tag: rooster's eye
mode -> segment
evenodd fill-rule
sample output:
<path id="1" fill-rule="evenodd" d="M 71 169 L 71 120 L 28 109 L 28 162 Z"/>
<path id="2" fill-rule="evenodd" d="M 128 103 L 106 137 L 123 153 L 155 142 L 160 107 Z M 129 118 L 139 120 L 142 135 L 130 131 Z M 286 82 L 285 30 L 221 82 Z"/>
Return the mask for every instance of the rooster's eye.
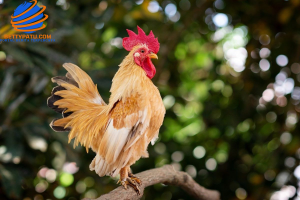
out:
<path id="1" fill-rule="evenodd" d="M 141 49 L 141 53 L 144 53 L 146 51 L 142 50 Z"/>

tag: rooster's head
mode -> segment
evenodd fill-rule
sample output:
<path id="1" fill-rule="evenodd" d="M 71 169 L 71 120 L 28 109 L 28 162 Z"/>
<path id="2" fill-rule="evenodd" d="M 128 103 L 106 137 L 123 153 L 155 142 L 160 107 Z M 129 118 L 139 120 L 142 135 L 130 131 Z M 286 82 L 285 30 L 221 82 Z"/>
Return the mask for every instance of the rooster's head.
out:
<path id="1" fill-rule="evenodd" d="M 145 33 L 140 27 L 136 27 L 138 28 L 138 34 L 136 34 L 132 31 L 127 29 L 127 31 L 129 35 L 129 37 L 127 37 L 123 38 L 123 47 L 128 51 L 135 51 L 132 53 L 134 61 L 138 66 L 142 67 L 145 72 L 146 72 L 147 76 L 151 79 L 153 78 L 156 72 L 156 70 L 151 60 L 151 58 L 155 58 L 156 59 L 158 58 L 156 54 L 159 50 L 160 45 L 157 38 L 156 39 L 152 31 L 150 33 L 148 36 Z"/>

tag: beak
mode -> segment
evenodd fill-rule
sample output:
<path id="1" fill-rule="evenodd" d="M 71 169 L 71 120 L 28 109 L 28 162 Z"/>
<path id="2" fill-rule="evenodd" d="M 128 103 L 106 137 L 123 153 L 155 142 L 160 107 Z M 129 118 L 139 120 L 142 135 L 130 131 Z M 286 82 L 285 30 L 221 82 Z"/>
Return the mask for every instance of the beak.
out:
<path id="1" fill-rule="evenodd" d="M 150 57 L 148 58 L 154 59 L 158 59 L 158 56 L 155 54 L 151 52 L 148 56 Z"/>

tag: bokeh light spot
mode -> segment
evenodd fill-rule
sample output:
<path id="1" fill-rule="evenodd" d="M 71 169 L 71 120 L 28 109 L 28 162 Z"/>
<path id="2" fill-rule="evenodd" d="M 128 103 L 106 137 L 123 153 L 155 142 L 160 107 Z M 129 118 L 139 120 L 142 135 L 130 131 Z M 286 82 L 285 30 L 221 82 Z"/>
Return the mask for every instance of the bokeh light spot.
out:
<path id="1" fill-rule="evenodd" d="M 79 169 L 79 167 L 77 167 L 75 162 L 71 162 L 69 163 L 65 163 L 63 166 L 63 171 L 68 173 L 72 174 L 76 173 Z"/>
<path id="2" fill-rule="evenodd" d="M 198 146 L 193 150 L 193 154 L 195 158 L 200 159 L 204 157 L 206 153 L 206 151 L 204 147 L 202 146 Z"/>
<path id="3" fill-rule="evenodd" d="M 150 1 L 148 7 L 149 12 L 153 13 L 158 12 L 160 7 L 157 1 Z"/>
<path id="4" fill-rule="evenodd" d="M 191 6 L 191 4 L 189 0 L 181 0 L 179 4 L 180 8 L 184 10 L 189 10 Z"/>
<path id="5" fill-rule="evenodd" d="M 284 186 L 279 190 L 281 191 L 274 192 L 271 197 L 270 200 L 288 200 L 294 196 L 296 192 L 296 188 L 294 186 L 288 185 L 290 186 Z M 299 198 L 295 197 L 297 198 L 294 198 L 294 200 L 298 200 Z"/>
<path id="6" fill-rule="evenodd" d="M 266 120 L 270 123 L 274 123 L 276 121 L 277 117 L 276 113 L 274 112 L 268 112 L 266 115 Z"/>
<path id="7" fill-rule="evenodd" d="M 294 171 L 294 175 L 299 181 L 300 179 L 300 166 L 297 166 Z"/>
<path id="8" fill-rule="evenodd" d="M 300 72 L 300 64 L 298 63 L 293 63 L 291 66 L 291 71 L 295 74 L 299 74 Z"/>
<path id="9" fill-rule="evenodd" d="M 263 45 L 268 45 L 270 43 L 270 39 L 269 35 L 261 35 L 259 38 L 259 42 Z"/>
<path id="10" fill-rule="evenodd" d="M 217 0 L 214 2 L 214 6 L 218 9 L 224 9 L 225 5 L 223 0 Z"/>
<path id="11" fill-rule="evenodd" d="M 96 190 L 94 189 L 89 189 L 85 194 L 85 198 L 87 198 L 94 199 L 98 197 L 98 194 Z"/>
<path id="12" fill-rule="evenodd" d="M 288 60 L 287 56 L 283 55 L 280 55 L 276 57 L 276 62 L 279 66 L 283 67 L 287 65 L 288 64 Z"/>
<path id="13" fill-rule="evenodd" d="M 269 56 L 271 52 L 268 48 L 262 48 L 259 52 L 259 54 L 261 58 L 265 58 L 269 57 Z"/>
<path id="14" fill-rule="evenodd" d="M 280 137 L 280 141 L 282 144 L 286 144 L 285 145 L 290 143 L 292 139 L 292 135 L 288 132 L 284 132 Z"/>
<path id="15" fill-rule="evenodd" d="M 283 171 L 279 173 L 276 178 L 275 183 L 278 187 L 282 187 L 288 180 L 290 175 L 288 172 L 284 171 Z M 300 177 L 300 167 L 299 169 L 299 179 Z"/>
<path id="16" fill-rule="evenodd" d="M 295 100 L 300 100 L 300 87 L 295 87 L 292 93 L 291 97 Z"/>
<path id="17" fill-rule="evenodd" d="M 224 27 L 228 25 L 228 16 L 226 14 L 222 13 L 219 13 L 213 16 L 213 20 L 214 24 L 218 27 Z"/>
<path id="18" fill-rule="evenodd" d="M 60 186 L 58 186 L 53 192 L 54 196 L 58 199 L 63 199 L 65 197 L 66 193 L 66 189 Z"/>
<path id="19" fill-rule="evenodd" d="M 242 200 L 247 198 L 247 194 L 246 190 L 242 188 L 238 188 L 235 192 L 238 199 Z"/>
<path id="20" fill-rule="evenodd" d="M 178 11 L 175 13 L 176 14 L 168 18 L 173 22 L 177 22 L 180 18 L 180 16 L 181 16 L 179 12 Z"/>
<path id="21" fill-rule="evenodd" d="M 185 171 L 193 178 L 195 178 L 197 174 L 197 170 L 196 170 L 195 166 L 191 165 L 189 165 L 187 166 Z"/>
<path id="22" fill-rule="evenodd" d="M 281 96 L 277 98 L 276 101 L 277 105 L 281 107 L 285 107 L 287 104 L 287 98 L 285 96 Z"/>
<path id="23" fill-rule="evenodd" d="M 35 187 L 36 192 L 41 193 L 42 193 L 47 189 L 48 185 L 47 181 L 43 180 L 41 180 Z"/>
<path id="24" fill-rule="evenodd" d="M 75 190 L 79 193 L 81 193 L 85 192 L 86 188 L 86 186 L 85 182 L 82 181 L 78 181 L 75 188 L 77 189 Z"/>
<path id="25" fill-rule="evenodd" d="M 56 180 L 57 173 L 56 172 L 54 169 L 51 169 L 47 170 L 47 171 L 45 175 L 46 178 L 48 182 L 52 183 L 53 182 Z"/>
<path id="26" fill-rule="evenodd" d="M 179 162 L 183 160 L 184 156 L 183 152 L 179 151 L 174 152 L 171 156 L 172 160 L 176 162 Z"/>
<path id="27" fill-rule="evenodd" d="M 106 10 L 108 5 L 107 1 L 101 1 L 99 4 L 99 9 L 102 11 Z"/>
<path id="28" fill-rule="evenodd" d="M 268 60 L 266 59 L 261 59 L 259 63 L 260 68 L 262 71 L 266 71 L 269 70 L 270 66 L 270 64 Z"/>
<path id="29" fill-rule="evenodd" d="M 163 143 L 157 143 L 154 147 L 155 152 L 159 154 L 164 154 L 166 151 L 166 145 Z"/>
<path id="30" fill-rule="evenodd" d="M 166 109 L 168 109 L 172 107 L 175 103 L 175 99 L 172 95 L 168 95 L 164 97 L 163 100 L 164 105 Z"/>
<path id="31" fill-rule="evenodd" d="M 286 120 L 286 126 L 290 128 L 293 128 L 297 122 L 298 120 L 297 114 L 293 112 L 289 112 L 287 117 Z"/>
<path id="32" fill-rule="evenodd" d="M 211 158 L 207 160 L 205 164 L 207 169 L 211 171 L 214 171 L 216 169 L 217 165 L 217 163 L 215 159 L 213 158 Z"/>
<path id="33" fill-rule="evenodd" d="M 274 97 L 274 91 L 271 89 L 266 89 L 263 93 L 263 95 L 262 96 L 265 101 L 268 102 L 272 101 Z"/>
<path id="34" fill-rule="evenodd" d="M 137 5 L 141 5 L 144 1 L 145 0 L 138 0 L 135 2 Z"/>
<path id="35" fill-rule="evenodd" d="M 0 52 L 0 61 L 2 61 L 6 59 L 6 55 L 5 52 L 1 51 Z"/>
<path id="36" fill-rule="evenodd" d="M 172 4 L 174 3 L 169 3 L 165 8 L 165 12 L 168 17 L 171 17 L 175 15 L 177 11 L 177 9 L 176 5 Z"/>
<path id="37" fill-rule="evenodd" d="M 46 167 L 44 167 L 40 169 L 38 173 L 38 176 L 45 178 L 46 177 L 46 173 L 48 170 L 48 168 Z"/>
<path id="38" fill-rule="evenodd" d="M 295 158 L 291 157 L 287 157 L 284 162 L 286 164 L 284 165 L 290 168 L 294 167 L 296 163 L 296 162 Z"/>
<path id="39" fill-rule="evenodd" d="M 72 184 L 74 180 L 74 179 L 73 175 L 65 172 L 63 172 L 60 176 L 59 180 L 60 180 L 61 185 L 66 187 Z"/>
<path id="40" fill-rule="evenodd" d="M 274 179 L 276 175 L 275 171 L 273 170 L 267 170 L 264 174 L 265 179 L 269 181 L 275 180 Z"/>

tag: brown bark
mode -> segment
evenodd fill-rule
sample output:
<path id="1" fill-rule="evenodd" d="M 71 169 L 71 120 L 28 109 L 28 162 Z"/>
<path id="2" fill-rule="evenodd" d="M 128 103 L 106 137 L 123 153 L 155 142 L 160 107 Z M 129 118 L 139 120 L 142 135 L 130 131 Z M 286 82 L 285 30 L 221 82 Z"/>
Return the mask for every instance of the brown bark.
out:
<path id="1" fill-rule="evenodd" d="M 168 185 L 173 185 L 181 187 L 184 190 L 191 196 L 196 199 L 201 200 L 220 200 L 220 194 L 218 191 L 206 189 L 198 184 L 185 172 L 177 171 L 170 165 L 166 165 L 162 167 L 149 170 L 136 174 L 137 177 L 141 179 L 142 183 L 140 187 L 141 194 L 139 195 L 130 187 L 126 190 L 121 186 L 108 193 L 103 195 L 95 200 L 138 200 L 143 196 L 144 190 L 146 187 L 160 183 Z M 90 200 L 86 198 L 85 200 Z"/>

